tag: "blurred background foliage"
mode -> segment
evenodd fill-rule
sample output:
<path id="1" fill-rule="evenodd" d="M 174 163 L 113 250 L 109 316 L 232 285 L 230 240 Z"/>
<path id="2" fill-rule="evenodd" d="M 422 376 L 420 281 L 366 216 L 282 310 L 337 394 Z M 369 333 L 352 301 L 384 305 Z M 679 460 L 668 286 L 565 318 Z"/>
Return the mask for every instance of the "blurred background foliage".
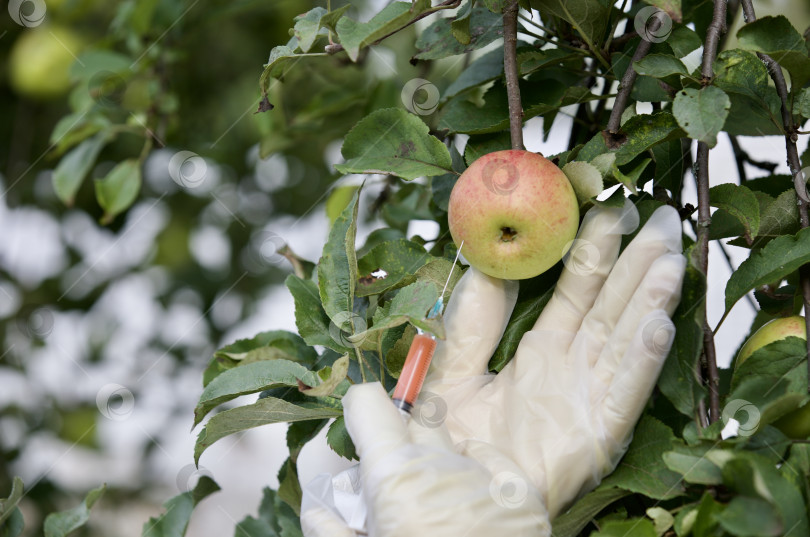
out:
<path id="1" fill-rule="evenodd" d="M 140 535 L 141 525 L 168 497 L 188 489 L 192 410 L 200 391 L 202 372 L 216 347 L 274 326 L 266 304 L 275 300 L 272 291 L 293 268 L 278 252 L 297 223 L 310 242 L 300 253 L 316 261 L 328 226 L 323 204 L 338 175 L 331 166 L 339 157 L 340 138 L 362 117 L 375 108 L 400 104 L 401 76 L 412 78 L 423 70 L 381 50 L 355 65 L 334 56 L 300 64 L 268 92 L 275 109 L 255 115 L 260 96 L 258 78 L 271 48 L 287 42 L 294 17 L 326 2 L 298 0 L 251 1 L 47 0 L 43 2 L 12 2 L 20 11 L 0 14 L 0 389 L 0 498 L 8 495 L 14 474 L 23 476 L 27 492 L 20 505 L 26 520 L 25 535 L 40 535 L 45 514 L 76 505 L 90 488 L 108 482 L 97 520 L 76 535 Z M 411 31 L 386 43 L 396 48 L 398 39 L 414 39 Z M 445 70 L 431 79 L 438 83 L 454 74 Z M 126 171 L 115 167 L 125 160 L 133 164 Z M 352 1 L 361 16 L 365 3 Z M 333 10 L 347 2 L 333 0 Z"/>

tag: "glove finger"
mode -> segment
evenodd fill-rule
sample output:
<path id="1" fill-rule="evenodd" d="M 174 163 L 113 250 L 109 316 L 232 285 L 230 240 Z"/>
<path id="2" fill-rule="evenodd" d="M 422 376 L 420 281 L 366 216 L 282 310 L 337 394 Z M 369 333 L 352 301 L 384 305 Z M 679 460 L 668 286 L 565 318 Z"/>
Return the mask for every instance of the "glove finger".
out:
<path id="1" fill-rule="evenodd" d="M 500 341 L 517 299 L 518 282 L 493 278 L 470 267 L 465 273 L 454 289 L 444 315 L 447 339 L 438 341 L 433 359 L 426 380 L 431 386 L 431 391 L 440 392 L 442 381 L 486 374 L 488 361 Z"/>
<path id="2" fill-rule="evenodd" d="M 381 384 L 377 382 L 352 385 L 343 398 L 345 424 L 362 462 L 364 472 L 392 451 L 402 446 L 410 440 L 406 425 L 401 415 L 391 401 Z"/>
<path id="3" fill-rule="evenodd" d="M 337 515 L 331 511 L 323 507 L 318 506 L 302 512 L 300 519 L 302 532 L 305 537 L 356 537 L 356 533 Z"/>
<path id="4" fill-rule="evenodd" d="M 623 208 L 613 208 L 593 207 L 585 216 L 578 235 L 564 259 L 564 268 L 553 295 L 533 327 L 533 331 L 545 332 L 550 331 L 559 331 L 573 333 L 578 330 L 586 313 L 590 310 L 618 256 L 622 235 L 630 232 L 638 226 L 638 213 L 635 206 L 627 199 Z"/>
<path id="5" fill-rule="evenodd" d="M 601 410 L 605 432 L 624 449 L 629 442 L 630 435 L 653 389 L 674 340 L 675 328 L 667 312 L 662 310 L 655 310 L 645 317 L 640 324 L 601 403 L 597 403 L 593 408 Z M 657 327 L 653 334 L 649 333 L 651 326 Z"/>
<path id="6" fill-rule="evenodd" d="M 670 252 L 680 253 L 682 249 L 682 239 L 681 222 L 676 210 L 668 205 L 656 210 L 638 234 L 622 253 L 606 280 L 590 312 L 585 316 L 580 330 L 574 341 L 573 349 L 588 349 L 580 352 L 587 352 L 589 365 L 593 366 L 607 341 L 617 335 L 617 324 L 631 301 L 638 297 L 638 289 L 642 281 L 647 277 L 652 265 L 663 255 Z M 654 278 L 647 290 L 656 295 L 648 297 L 652 300 L 665 289 L 657 290 Z M 654 309 L 664 307 L 663 303 L 655 307 L 646 307 L 641 314 L 636 316 L 636 320 Z M 635 327 L 633 324 L 623 341 L 625 345 L 632 335 Z M 676 277 L 683 272 L 682 267 L 671 275 Z M 618 349 L 619 357 L 624 353 L 624 347 Z M 681 291 L 679 285 L 674 293 Z M 665 274 L 660 278 L 667 279 Z"/>
<path id="7" fill-rule="evenodd" d="M 663 324 L 656 319 L 641 323 L 649 314 L 657 310 L 662 310 L 669 315 L 673 313 L 680 299 L 680 295 L 686 263 L 685 257 L 679 253 L 669 253 L 661 256 L 652 264 L 626 307 L 622 309 L 621 318 L 611 327 L 607 342 L 603 346 L 596 362 L 594 370 L 595 385 L 609 386 L 616 373 L 637 331 L 641 327 L 644 343 L 649 346 L 659 345 L 656 338 L 662 338 L 666 341 L 670 323 Z"/>

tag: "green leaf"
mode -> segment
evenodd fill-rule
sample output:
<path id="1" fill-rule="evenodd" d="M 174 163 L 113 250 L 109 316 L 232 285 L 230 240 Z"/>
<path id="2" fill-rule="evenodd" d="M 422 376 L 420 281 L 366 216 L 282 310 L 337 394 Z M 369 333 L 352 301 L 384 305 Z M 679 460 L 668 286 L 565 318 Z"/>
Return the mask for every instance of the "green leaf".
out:
<path id="1" fill-rule="evenodd" d="M 346 378 L 349 366 L 349 355 L 346 354 L 334 362 L 332 366 L 325 367 L 318 375 L 320 383 L 308 389 L 300 389 L 303 393 L 309 396 L 314 397 L 331 396 L 335 390 Z"/>
<path id="2" fill-rule="evenodd" d="M 338 315 L 344 316 L 353 311 L 354 295 L 357 278 L 357 265 L 355 245 L 359 191 L 353 195 L 352 199 L 331 227 L 329 235 L 318 264 L 318 284 L 320 297 L 325 313 L 339 326 L 343 325 L 342 319 L 337 319 Z"/>
<path id="3" fill-rule="evenodd" d="M 296 515 L 300 515 L 301 502 L 302 498 L 302 490 L 298 477 L 296 464 L 289 458 L 283 463 L 278 473 L 279 487 L 276 496 L 293 509 Z"/>
<path id="4" fill-rule="evenodd" d="M 562 169 L 572 186 L 577 197 L 578 202 L 581 206 L 602 192 L 604 186 L 601 173 L 596 167 L 589 163 L 578 161 L 574 161 L 566 164 Z"/>
<path id="5" fill-rule="evenodd" d="M 363 118 L 346 136 L 342 148 L 342 153 L 347 162 L 334 166 L 340 173 L 379 173 L 396 175 L 410 181 L 422 176 L 441 175 L 452 171 L 451 157 L 447 147 L 436 138 L 430 135 L 428 126 L 416 116 L 401 109 L 380 109 Z"/>
<path id="6" fill-rule="evenodd" d="M 436 60 L 473 51 L 491 43 L 503 35 L 502 19 L 500 15 L 491 12 L 486 8 L 478 6 L 473 8 L 470 16 L 469 29 L 470 40 L 466 43 L 460 42 L 453 33 L 453 21 L 449 18 L 441 18 L 435 21 L 422 32 L 415 45 L 420 52 L 413 57 L 420 60 Z"/>
<path id="7" fill-rule="evenodd" d="M 806 118 L 810 118 L 810 88 L 803 88 L 800 93 L 794 104 L 794 111 L 799 113 L 802 116 Z"/>
<path id="8" fill-rule="evenodd" d="M 295 316 L 296 326 L 303 340 L 309 345 L 322 345 L 342 354 L 349 349 L 343 346 L 330 335 L 330 319 L 322 307 L 317 285 L 312 280 L 305 280 L 291 274 L 285 279 L 285 284 L 293 296 L 295 305 Z"/>
<path id="9" fill-rule="evenodd" d="M 641 175 L 652 160 L 653 159 L 647 158 L 641 160 L 633 169 L 626 173 L 622 172 L 615 163 L 611 167 L 611 174 L 634 195 L 638 195 L 637 185 Z"/>
<path id="10" fill-rule="evenodd" d="M 629 492 L 618 488 L 608 488 L 600 487 L 590 492 L 576 502 L 570 509 L 553 520 L 552 533 L 553 537 L 576 537 L 585 526 L 600 512 L 610 504 L 630 494 Z"/>
<path id="11" fill-rule="evenodd" d="M 194 458 L 197 464 L 202 453 L 215 442 L 231 434 L 263 425 L 274 423 L 333 418 L 342 415 L 341 410 L 333 407 L 318 403 L 307 403 L 295 404 L 273 397 L 266 397 L 259 400 L 254 404 L 227 410 L 213 416 L 199 434 L 196 442 Z"/>
<path id="12" fill-rule="evenodd" d="M 123 75 L 131 71 L 133 60 L 129 56 L 116 52 L 99 48 L 92 48 L 81 53 L 76 61 L 71 64 L 70 69 L 71 78 L 82 80 L 89 80 L 95 75 L 102 72 L 107 72 L 111 74 L 119 74 Z"/>
<path id="13" fill-rule="evenodd" d="M 344 417 L 342 416 L 334 420 L 327 433 L 327 444 L 340 456 L 350 460 L 358 460 L 358 456 L 354 445 L 345 425 Z"/>
<path id="14" fill-rule="evenodd" d="M 503 67 L 504 63 L 502 50 L 493 50 L 478 58 L 469 65 L 447 88 L 443 94 L 443 99 L 447 99 L 469 89 L 483 84 L 499 77 L 503 74 Z"/>
<path id="15" fill-rule="evenodd" d="M 669 54 L 650 54 L 639 61 L 633 62 L 633 67 L 636 72 L 641 75 L 651 76 L 657 78 L 663 78 L 675 74 L 682 76 L 689 76 L 689 71 L 680 59 L 670 55 Z"/>
<path id="16" fill-rule="evenodd" d="M 578 56 L 566 50 L 556 48 L 537 50 L 533 48 L 524 48 L 522 47 L 517 50 L 517 61 L 521 77 L 551 65 L 558 65 L 567 60 L 575 59 Z M 502 51 L 498 50 L 501 66 L 501 72 L 503 67 L 503 55 Z"/>
<path id="17" fill-rule="evenodd" d="M 304 14 L 297 17 L 294 27 L 294 34 L 298 41 L 298 45 L 302 52 L 308 52 L 318 37 L 321 33 L 321 18 L 329 12 L 322 7 L 315 7 Z"/>
<path id="18" fill-rule="evenodd" d="M 561 18 L 570 24 L 580 34 L 591 50 L 596 50 L 601 44 L 602 39 L 608 26 L 606 22 L 609 17 L 609 8 L 603 3 L 598 0 L 532 0 L 531 4 L 533 8 L 538 9 L 543 16 L 551 15 Z"/>
<path id="19" fill-rule="evenodd" d="M 786 532 L 778 534 L 787 537 L 798 537 L 810 534 L 810 527 L 805 502 L 801 492 L 782 476 L 774 464 L 768 459 L 750 452 L 741 451 L 736 453 L 735 457 L 724 464 L 723 469 L 724 481 L 729 488 L 743 496 L 755 497 L 766 501 L 777 510 Z"/>
<path id="20" fill-rule="evenodd" d="M 635 157 L 659 143 L 674 138 L 679 138 L 681 133 L 675 118 L 669 112 L 660 112 L 653 114 L 643 114 L 632 117 L 622 127 L 621 131 L 626 136 L 626 140 L 616 152 L 616 166 L 622 166 L 632 161 Z M 581 153 L 576 160 L 590 160 Z M 601 139 L 603 135 L 599 134 L 595 135 Z M 595 156 L 605 151 L 599 151 Z"/>
<path id="21" fill-rule="evenodd" d="M 24 487 L 22 479 L 19 477 L 15 476 L 12 481 L 12 488 L 8 497 L 4 499 L 0 499 L 0 526 L 12 515 L 24 493 Z"/>
<path id="22" fill-rule="evenodd" d="M 683 170 L 684 163 L 682 146 L 680 138 L 652 146 L 652 150 L 653 158 L 655 162 L 655 183 L 673 192 L 678 191 L 682 189 L 684 175 Z"/>
<path id="23" fill-rule="evenodd" d="M 641 518 L 622 520 L 611 520 L 605 523 L 599 531 L 591 533 L 591 537 L 657 537 L 654 526 L 650 520 Z"/>
<path id="24" fill-rule="evenodd" d="M 50 144 L 55 146 L 51 151 L 52 156 L 58 156 L 63 154 L 67 150 L 83 141 L 111 125 L 110 119 L 97 113 L 77 112 L 65 116 L 60 119 L 52 131 L 50 139 Z"/>
<path id="25" fill-rule="evenodd" d="M 488 365 L 490 371 L 500 372 L 512 359 L 524 334 L 533 327 L 536 321 L 551 298 L 556 282 L 561 270 L 559 265 L 534 278 L 526 280 L 520 280 L 518 298 L 504 333 Z"/>
<path id="26" fill-rule="evenodd" d="M 417 0 L 412 3 L 396 1 L 389 4 L 375 15 L 367 22 L 363 23 L 355 21 L 347 17 L 342 17 L 335 26 L 340 42 L 352 61 L 357 61 L 361 49 L 370 45 L 375 41 L 405 26 L 423 12 L 430 8 L 430 0 Z"/>
<path id="27" fill-rule="evenodd" d="M 140 190 L 141 184 L 141 163 L 136 159 L 128 159 L 120 162 L 111 170 L 105 178 L 95 181 L 96 198 L 105 212 L 102 222 L 106 224 L 112 221 L 114 217 L 128 208 L 135 200 Z"/>
<path id="28" fill-rule="evenodd" d="M 712 83 L 727 93 L 735 93 L 749 97 L 761 103 L 765 103 L 767 94 L 776 91 L 769 87 L 769 77 L 765 65 L 751 52 L 739 49 L 733 49 L 721 52 L 718 56 L 713 68 L 716 73 Z"/>
<path id="29" fill-rule="evenodd" d="M 260 88 L 265 95 L 268 92 L 271 79 L 283 80 L 286 74 L 301 58 L 308 57 L 322 57 L 328 54 L 323 53 L 296 54 L 292 47 L 285 45 L 277 46 L 272 49 L 267 62 L 260 78 Z"/>
<path id="30" fill-rule="evenodd" d="M 358 186 L 341 186 L 332 190 L 326 201 L 325 206 L 327 217 L 332 225 L 340 214 L 351 201 L 352 198 L 359 188 Z"/>
<path id="31" fill-rule="evenodd" d="M 744 261 L 730 277 L 725 290 L 725 317 L 736 302 L 751 290 L 762 285 L 785 278 L 806 263 L 810 262 L 810 228 L 800 230 L 795 236 L 787 235 L 775 238 L 760 250 L 752 253 L 750 257 Z"/>
<path id="32" fill-rule="evenodd" d="M 737 389 L 744 380 L 755 377 L 788 378 L 793 370 L 803 365 L 806 361 L 806 341 L 800 338 L 791 336 L 784 339 L 777 340 L 757 350 L 742 363 L 736 363 L 730 386 L 732 393 Z"/>
<path id="33" fill-rule="evenodd" d="M 664 462 L 669 469 L 682 475 L 685 482 L 709 485 L 719 485 L 723 482 L 721 469 L 708 458 L 706 456 L 707 447 L 701 446 L 684 446 L 675 446 L 674 450 L 663 454 L 662 458 Z"/>
<path id="34" fill-rule="evenodd" d="M 692 88 L 687 88 L 678 92 L 675 98 L 673 106 L 673 112 L 679 124 L 691 138 L 706 143 L 710 148 L 716 145 L 716 134 L 722 130 L 731 105 L 730 99 L 723 90 L 713 86 L 708 86 L 699 90 Z"/>
<path id="35" fill-rule="evenodd" d="M 215 407 L 240 396 L 260 392 L 274 387 L 285 386 L 298 387 L 299 380 L 308 386 L 317 386 L 321 380 L 312 372 L 300 364 L 288 360 L 278 359 L 277 360 L 253 362 L 224 372 L 210 382 L 205 388 L 194 411 L 195 418 L 193 426 L 195 426 Z"/>
<path id="36" fill-rule="evenodd" d="M 633 439 L 627 452 L 614 472 L 602 481 L 602 486 L 615 486 L 629 491 L 643 494 L 651 498 L 662 500 L 674 498 L 682 494 L 684 490 L 680 475 L 667 468 L 662 459 L 663 454 L 671 450 L 678 441 L 669 427 L 652 417 L 644 415 L 635 430 Z"/>
<path id="37" fill-rule="evenodd" d="M 179 494 L 164 503 L 165 513 L 156 518 L 152 516 L 144 525 L 142 531 L 142 537 L 183 537 L 185 533 L 193 510 L 199 502 L 211 494 L 221 489 L 209 476 L 202 475 L 193 490 Z"/>
<path id="38" fill-rule="evenodd" d="M 73 531 L 84 525 L 88 521 L 90 514 L 90 510 L 105 491 L 107 485 L 103 485 L 88 492 L 83 502 L 78 506 L 74 508 L 56 513 L 51 513 L 46 517 L 43 528 L 45 537 L 64 537 Z"/>
<path id="39" fill-rule="evenodd" d="M 678 411 L 692 419 L 699 402 L 706 396 L 706 389 L 697 377 L 696 369 L 703 347 L 703 336 L 701 310 L 702 304 L 705 300 L 706 286 L 705 278 L 695 265 L 690 252 L 690 261 L 686 268 L 680 303 L 673 316 L 677 336 L 674 341 L 658 381 L 658 386 L 662 392 Z"/>
<path id="40" fill-rule="evenodd" d="M 793 27 L 784 15 L 763 17 L 745 25 L 737 32 L 738 43 L 741 48 L 765 53 L 769 55 L 790 73 L 792 88 L 799 89 L 810 79 L 810 60 L 806 43 L 802 35 Z"/>
<path id="41" fill-rule="evenodd" d="M 75 195 L 88 173 L 95 163 L 102 149 L 111 138 L 105 133 L 99 133 L 94 137 L 84 141 L 62 158 L 53 173 L 53 183 L 56 194 L 65 205 L 72 206 Z"/>
<path id="42" fill-rule="evenodd" d="M 736 536 L 743 537 L 778 537 L 783 535 L 784 529 L 782 520 L 777 510 L 770 504 L 762 499 L 744 496 L 736 496 L 731 499 L 726 508 L 718 517 L 719 525 Z"/>
<path id="43" fill-rule="evenodd" d="M 791 189 L 784 192 L 777 197 L 773 202 L 769 203 L 765 209 L 760 211 L 761 217 L 759 232 L 757 237 L 751 246 L 757 248 L 765 246 L 766 243 L 777 237 L 796 233 L 799 229 L 799 215 L 795 190 Z"/>
<path id="44" fill-rule="evenodd" d="M 470 136 L 464 150 L 464 159 L 467 165 L 471 165 L 474 161 L 488 153 L 507 149 L 511 149 L 511 140 L 509 132 L 505 131 L 492 134 L 476 135 Z"/>
<path id="45" fill-rule="evenodd" d="M 426 281 L 417 281 L 397 291 L 396 295 L 391 301 L 387 316 L 375 322 L 374 326 L 365 331 L 350 337 L 351 341 L 358 343 L 370 337 L 377 332 L 397 326 L 409 321 L 421 328 L 434 328 L 434 325 L 425 322 L 427 314 L 436 302 L 439 295 L 439 291 L 434 283 Z"/>
<path id="46" fill-rule="evenodd" d="M 23 515 L 19 508 L 15 507 L 10 513 L 6 521 L 0 524 L 0 537 L 18 537 L 23 531 L 25 524 Z"/>
<path id="47" fill-rule="evenodd" d="M 259 333 L 252 338 L 238 340 L 215 351 L 214 357 L 229 360 L 242 364 L 265 360 L 286 359 L 306 365 L 313 365 L 317 358 L 317 352 L 311 347 L 297 334 L 282 330 L 276 330 Z"/>
<path id="48" fill-rule="evenodd" d="M 411 283 L 415 277 L 414 272 L 435 258 L 426 252 L 424 247 L 414 242 L 404 239 L 399 239 L 394 241 L 387 241 L 379 244 L 358 260 L 358 273 L 359 279 L 356 292 L 357 296 L 366 296 L 373 295 Z"/>
<path id="49" fill-rule="evenodd" d="M 703 45 L 703 41 L 697 32 L 686 26 L 679 25 L 672 30 L 672 32 L 665 42 L 672 50 L 674 55 L 679 58 L 683 58 L 693 51 Z"/>
<path id="50" fill-rule="evenodd" d="M 710 537 L 718 534 L 715 530 L 718 524 L 717 520 L 718 516 L 725 507 L 721 504 L 716 502 L 710 493 L 706 490 L 702 498 L 693 523 L 692 529 L 694 537 Z"/>
<path id="51" fill-rule="evenodd" d="M 646 513 L 649 518 L 653 520 L 656 534 L 659 537 L 663 536 L 674 524 L 674 517 L 669 511 L 661 507 L 656 506 L 647 509 Z"/>
<path id="52" fill-rule="evenodd" d="M 710 201 L 712 206 L 725 210 L 729 214 L 737 218 L 744 227 L 746 236 L 750 239 L 757 236 L 760 222 L 759 203 L 754 193 L 744 185 L 727 183 L 714 186 L 710 190 Z"/>

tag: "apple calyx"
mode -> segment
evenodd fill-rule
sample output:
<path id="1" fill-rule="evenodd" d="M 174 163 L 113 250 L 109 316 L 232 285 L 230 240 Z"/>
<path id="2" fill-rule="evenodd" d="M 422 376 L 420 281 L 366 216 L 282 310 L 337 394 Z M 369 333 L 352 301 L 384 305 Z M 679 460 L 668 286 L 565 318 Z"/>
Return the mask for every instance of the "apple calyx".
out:
<path id="1" fill-rule="evenodd" d="M 501 228 L 501 242 L 512 242 L 518 234 L 517 230 L 507 226 Z"/>

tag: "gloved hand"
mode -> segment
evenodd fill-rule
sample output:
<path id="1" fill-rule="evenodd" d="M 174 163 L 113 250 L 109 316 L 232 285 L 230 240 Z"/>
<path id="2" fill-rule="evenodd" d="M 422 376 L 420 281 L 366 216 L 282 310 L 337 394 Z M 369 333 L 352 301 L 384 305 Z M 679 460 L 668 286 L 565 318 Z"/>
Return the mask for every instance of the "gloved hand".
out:
<path id="1" fill-rule="evenodd" d="M 669 318 L 678 303 L 685 265 L 681 243 L 681 225 L 676 211 L 669 206 L 658 209 L 619 258 L 621 237 L 638 227 L 638 212 L 628 200 L 623 208 L 593 208 L 586 214 L 577 239 L 565 259 L 565 267 L 552 297 L 531 331 L 525 334 L 512 361 L 497 375 L 487 374 L 487 363 L 502 336 L 517 298 L 518 282 L 494 279 L 470 268 L 456 286 L 444 316 L 448 339 L 439 343 L 409 430 L 410 438 L 421 438 L 430 427 L 448 431 L 455 451 L 476 461 L 494 476 L 509 474 L 510 485 L 539 495 L 551 520 L 578 497 L 593 488 L 614 469 L 630 442 L 633 429 L 652 390 L 674 337 L 674 327 Z M 364 494 L 369 506 L 369 520 L 377 518 L 377 511 L 398 510 L 402 501 L 396 496 L 383 496 L 384 487 L 371 485 L 363 478 Z M 394 465 L 393 459 L 376 458 L 375 467 L 386 464 L 389 481 L 401 472 L 401 484 L 410 482 L 414 474 Z M 315 518 L 332 516 L 327 510 L 305 510 L 301 521 L 313 536 Z M 396 533 L 375 533 L 371 523 L 372 536 L 387 537 Z M 367 441 L 350 431 L 356 444 Z"/>
<path id="2" fill-rule="evenodd" d="M 623 208 L 592 208 L 586 215 L 577 238 L 564 261 L 565 267 L 552 296 L 532 330 L 524 335 L 513 359 L 498 375 L 487 374 L 487 364 L 505 329 L 517 297 L 517 282 L 494 279 L 470 268 L 455 288 L 445 314 L 447 339 L 438 344 L 420 399 L 433 402 L 433 422 L 443 419 L 459 451 L 489 466 L 488 454 L 494 449 L 517 464 L 540 492 L 552 519 L 611 472 L 628 447 L 635 425 L 654 386 L 675 335 L 670 317 L 678 303 L 686 261 L 681 252 L 681 223 L 673 207 L 659 208 L 617 260 L 622 236 L 638 227 L 638 212 L 628 200 Z"/>
<path id="3" fill-rule="evenodd" d="M 493 449 L 488 455 L 487 469 L 474 459 L 457 454 L 444 427 L 407 426 L 379 382 L 352 386 L 343 399 L 346 425 L 361 458 L 360 471 L 363 493 L 369 506 L 368 524 L 369 536 L 412 537 L 428 530 L 431 536 L 489 537 L 501 533 L 517 537 L 543 537 L 550 534 L 550 524 L 538 491 L 526 485 L 527 480 L 513 462 Z M 301 520 L 303 532 L 307 537 L 355 537 L 355 532 L 328 506 L 313 502 L 313 496 L 305 492 Z"/>

